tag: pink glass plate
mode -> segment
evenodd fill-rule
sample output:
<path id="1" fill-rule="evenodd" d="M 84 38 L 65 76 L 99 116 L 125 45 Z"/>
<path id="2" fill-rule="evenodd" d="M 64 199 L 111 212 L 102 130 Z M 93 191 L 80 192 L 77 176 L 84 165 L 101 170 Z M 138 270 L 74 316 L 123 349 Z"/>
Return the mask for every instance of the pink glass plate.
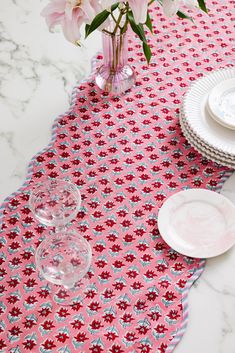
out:
<path id="1" fill-rule="evenodd" d="M 235 244 L 235 206 L 227 199 L 222 195 L 215 192 L 203 189 L 188 189 L 175 194 L 166 200 L 159 212 L 158 221 L 159 230 L 165 242 L 178 252 L 191 257 L 204 258 L 214 257 L 223 253 Z"/>

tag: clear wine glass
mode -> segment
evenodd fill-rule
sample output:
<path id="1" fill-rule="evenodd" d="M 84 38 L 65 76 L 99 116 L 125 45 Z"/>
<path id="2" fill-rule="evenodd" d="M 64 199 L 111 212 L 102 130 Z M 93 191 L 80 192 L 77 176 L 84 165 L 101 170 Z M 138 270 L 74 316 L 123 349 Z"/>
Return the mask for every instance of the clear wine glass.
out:
<path id="1" fill-rule="evenodd" d="M 37 184 L 33 189 L 29 201 L 30 207 L 36 218 L 42 223 L 46 225 L 56 227 L 53 232 L 46 231 L 46 239 L 38 246 L 35 256 L 36 265 L 41 274 L 46 280 L 52 284 L 52 290 L 54 295 L 54 299 L 61 304 L 69 305 L 80 292 L 84 284 L 84 277 L 90 268 L 92 254 L 90 246 L 86 239 L 82 237 L 74 231 L 68 229 L 67 224 L 74 219 L 81 205 L 81 195 L 75 185 L 67 181 L 56 179 Z"/>

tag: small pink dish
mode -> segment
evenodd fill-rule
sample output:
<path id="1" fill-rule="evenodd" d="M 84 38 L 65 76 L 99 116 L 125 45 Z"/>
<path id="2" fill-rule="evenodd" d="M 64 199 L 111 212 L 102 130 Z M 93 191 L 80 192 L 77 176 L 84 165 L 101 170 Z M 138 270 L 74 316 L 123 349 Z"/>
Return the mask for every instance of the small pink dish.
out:
<path id="1" fill-rule="evenodd" d="M 168 198 L 159 211 L 158 218 L 158 226 L 161 235 L 168 245 L 178 252 L 191 257 L 202 258 L 208 258 L 220 255 L 225 252 L 235 244 L 235 207 L 232 202 L 222 195 L 215 192 L 204 189 L 188 189 L 177 193 Z"/>

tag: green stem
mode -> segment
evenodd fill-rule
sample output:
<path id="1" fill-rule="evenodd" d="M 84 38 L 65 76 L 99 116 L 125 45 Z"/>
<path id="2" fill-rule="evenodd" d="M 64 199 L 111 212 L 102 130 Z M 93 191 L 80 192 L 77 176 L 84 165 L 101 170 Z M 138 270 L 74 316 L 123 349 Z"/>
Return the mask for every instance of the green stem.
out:
<path id="1" fill-rule="evenodd" d="M 120 25 L 122 18 L 124 14 L 124 13 L 121 9 L 117 20 L 116 21 L 116 25 L 113 31 L 113 35 L 115 35 L 119 27 L 120 30 Z"/>

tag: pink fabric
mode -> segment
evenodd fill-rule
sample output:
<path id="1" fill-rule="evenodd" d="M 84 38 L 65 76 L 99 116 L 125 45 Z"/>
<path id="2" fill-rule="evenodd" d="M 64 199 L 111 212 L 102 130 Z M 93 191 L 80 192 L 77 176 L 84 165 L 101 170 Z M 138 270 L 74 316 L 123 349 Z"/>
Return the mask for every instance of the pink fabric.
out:
<path id="1" fill-rule="evenodd" d="M 160 237 L 157 226 L 157 213 L 165 198 L 184 188 L 203 187 L 214 190 L 218 187 L 225 169 L 212 164 L 191 148 L 181 133 L 178 122 L 178 114 L 183 94 L 193 80 L 214 69 L 231 65 L 234 54 L 234 33 L 232 27 L 234 16 L 234 1 L 209 3 L 210 15 L 198 14 L 195 19 L 195 24 L 186 21 L 166 20 L 156 7 L 153 12 L 155 34 L 150 40 L 154 58 L 148 68 L 146 64 L 139 41 L 132 36 L 129 42 L 130 62 L 137 70 L 137 85 L 128 93 L 119 98 L 99 92 L 91 79 L 80 85 L 75 92 L 73 108 L 57 120 L 54 130 L 54 142 L 34 159 L 28 181 L 23 188 L 10 198 L 4 205 L 0 244 L 1 248 L 0 288 L 1 302 L 1 331 L 0 346 L 1 352 L 66 352 L 97 353 L 152 352 L 163 353 L 172 349 L 172 341 L 182 326 L 182 295 L 190 280 L 202 264 L 200 260 L 184 257 L 171 250 Z M 53 304 L 47 290 L 47 282 L 40 279 L 35 268 L 34 257 L 35 249 L 45 234 L 45 228 L 36 221 L 28 207 L 28 199 L 32 184 L 49 178 L 69 178 L 80 188 L 83 198 L 83 206 L 72 226 L 80 232 L 91 244 L 93 251 L 93 262 L 89 273 L 90 281 L 83 300 L 75 302 L 72 307 L 66 308 Z"/>

